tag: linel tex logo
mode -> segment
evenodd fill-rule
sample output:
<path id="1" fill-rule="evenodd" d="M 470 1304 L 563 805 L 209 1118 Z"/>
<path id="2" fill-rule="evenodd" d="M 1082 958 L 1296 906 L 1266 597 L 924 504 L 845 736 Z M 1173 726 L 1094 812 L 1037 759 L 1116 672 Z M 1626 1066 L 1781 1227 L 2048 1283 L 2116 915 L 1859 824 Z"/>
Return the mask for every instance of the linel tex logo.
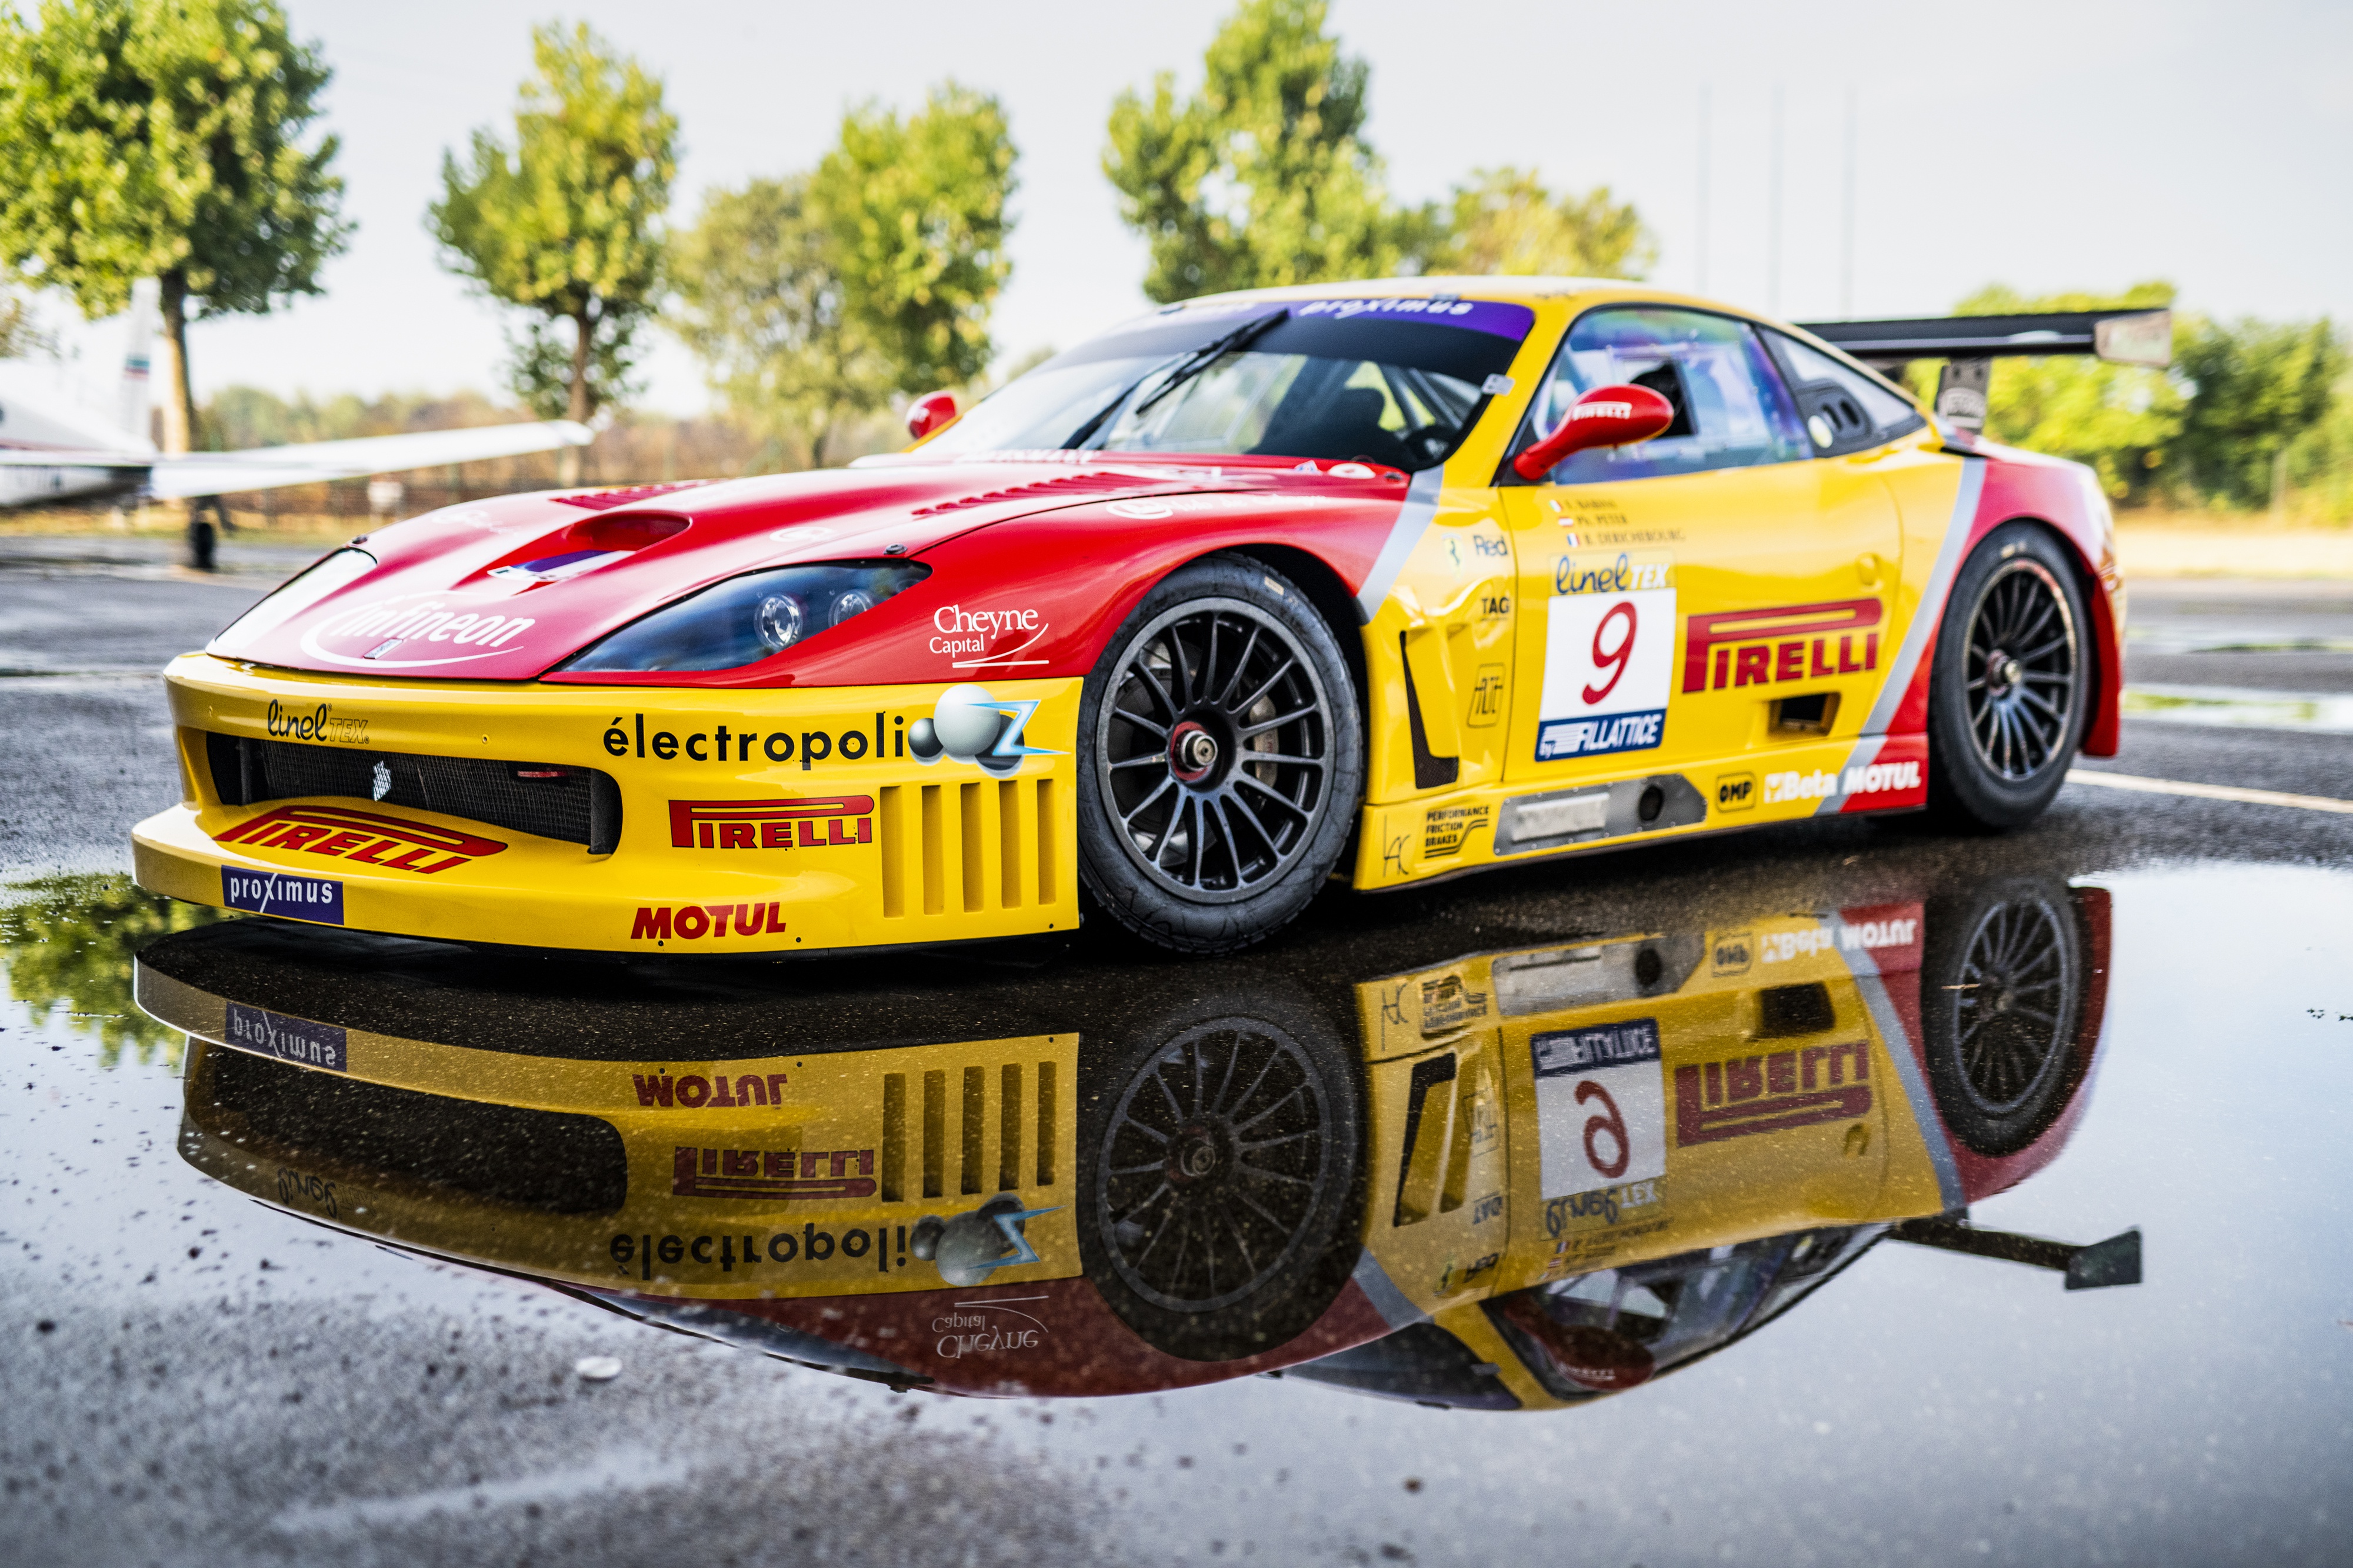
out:
<path id="1" fill-rule="evenodd" d="M 871 843 L 873 798 L 863 795 L 828 797 L 789 797 L 772 800 L 673 800 L 669 803 L 673 847 L 681 848 L 754 849 L 813 848 Z"/>
<path id="2" fill-rule="evenodd" d="M 240 843 L 253 848 L 293 849 L 419 874 L 436 874 L 504 850 L 507 844 L 458 830 L 442 828 L 379 814 L 331 806 L 293 805 L 279 807 L 215 836 L 216 843 Z"/>
<path id="3" fill-rule="evenodd" d="M 1767 609 L 1711 613 L 1688 616 L 1683 693 L 1852 675 L 1876 669 L 1879 647 L 1880 601 L 1868 598 Z M 1836 637 L 1834 662 L 1831 637 Z"/>

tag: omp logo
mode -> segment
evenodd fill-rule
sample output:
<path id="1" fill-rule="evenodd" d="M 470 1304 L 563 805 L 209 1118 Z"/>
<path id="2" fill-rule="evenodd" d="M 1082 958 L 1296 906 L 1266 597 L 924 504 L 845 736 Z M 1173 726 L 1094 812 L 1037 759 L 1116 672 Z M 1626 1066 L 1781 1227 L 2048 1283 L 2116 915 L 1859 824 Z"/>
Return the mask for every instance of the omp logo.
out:
<path id="1" fill-rule="evenodd" d="M 1687 617 L 1685 667 L 1682 689 L 1684 693 L 1851 675 L 1876 669 L 1879 643 L 1877 630 L 1883 610 L 1878 599 L 1860 599 L 1767 609 L 1694 615 Z"/>
<path id="2" fill-rule="evenodd" d="M 1710 952 L 1712 973 L 1720 976 L 1745 973 L 1756 961 L 1756 946 L 1752 934 L 1746 931 L 1723 934 L 1714 939 Z"/>
<path id="3" fill-rule="evenodd" d="M 505 850 L 507 844 L 458 830 L 438 827 L 379 814 L 331 806 L 295 805 L 280 807 L 214 836 L 217 843 L 240 843 L 253 848 L 296 850 L 425 875 L 438 873 Z"/>
<path id="4" fill-rule="evenodd" d="M 673 939 L 697 941 L 705 938 L 726 938 L 730 933 L 730 920 L 733 921 L 733 935 L 781 934 L 786 928 L 779 902 L 765 903 L 638 907 L 629 939 L 664 942 Z"/>
<path id="5" fill-rule="evenodd" d="M 366 745 L 369 719 L 334 716 L 332 703 L 321 703 L 312 710 L 295 710 L 273 700 L 266 711 L 266 731 L 270 736 L 306 741 L 323 741 L 338 744 Z"/>
<path id="6" fill-rule="evenodd" d="M 1678 1144 L 1688 1145 L 1861 1117 L 1871 1110 L 1871 1092 L 1867 1082 L 1869 1048 L 1863 1041 L 1831 1046 L 1816 1046 L 1675 1069 L 1676 1126 Z M 1846 1081 L 1846 1068 L 1852 1063 L 1852 1082 Z"/>
<path id="7" fill-rule="evenodd" d="M 875 1194 L 874 1150 L 794 1151 L 771 1152 L 679 1146 L 674 1149 L 673 1196 L 802 1200 L 871 1197 Z"/>
<path id="8" fill-rule="evenodd" d="M 828 797 L 796 797 L 750 801 L 673 800 L 669 803 L 673 847 L 732 850 L 812 848 L 871 843 L 873 799 L 866 795 Z"/>
<path id="9" fill-rule="evenodd" d="M 1757 804 L 1756 780 L 1753 774 L 1743 773 L 1718 776 L 1715 788 L 1715 804 L 1719 811 L 1729 812 L 1749 809 Z"/>

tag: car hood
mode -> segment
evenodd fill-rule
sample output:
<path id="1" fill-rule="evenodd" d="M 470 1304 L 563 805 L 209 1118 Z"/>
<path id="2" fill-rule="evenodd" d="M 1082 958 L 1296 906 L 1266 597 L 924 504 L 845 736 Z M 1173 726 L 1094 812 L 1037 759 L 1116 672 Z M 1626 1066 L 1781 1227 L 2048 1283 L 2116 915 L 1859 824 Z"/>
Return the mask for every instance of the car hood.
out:
<path id="1" fill-rule="evenodd" d="M 1288 461 L 1101 459 L 1040 454 L 1027 460 L 891 461 L 879 466 L 726 481 L 578 493 L 545 492 L 451 507 L 391 526 L 353 542 L 378 564 L 273 626 L 232 626 L 207 650 L 226 658 L 290 669 L 379 678 L 511 680 L 533 679 L 645 613 L 747 571 L 806 562 L 913 557 L 973 529 L 1039 511 L 1133 497 L 1293 484 L 1314 478 Z M 1350 489 L 1377 476 L 1351 464 Z"/>

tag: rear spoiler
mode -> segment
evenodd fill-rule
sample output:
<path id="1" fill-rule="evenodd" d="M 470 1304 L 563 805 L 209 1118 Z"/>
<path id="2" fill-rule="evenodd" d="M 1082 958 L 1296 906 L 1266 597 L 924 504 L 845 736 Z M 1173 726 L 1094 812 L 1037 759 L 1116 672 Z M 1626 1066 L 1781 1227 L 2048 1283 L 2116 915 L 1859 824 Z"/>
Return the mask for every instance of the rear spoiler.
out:
<path id="1" fill-rule="evenodd" d="M 2171 363 L 2172 317 L 2168 310 L 2131 309 L 2083 311 L 1798 323 L 1805 331 L 1891 374 L 1913 359 L 1939 358 L 1947 361 L 1940 374 L 1934 410 L 1940 418 L 1972 430 L 1983 427 L 1991 361 L 1994 357 L 2092 354 L 2106 362 L 2163 368 Z"/>

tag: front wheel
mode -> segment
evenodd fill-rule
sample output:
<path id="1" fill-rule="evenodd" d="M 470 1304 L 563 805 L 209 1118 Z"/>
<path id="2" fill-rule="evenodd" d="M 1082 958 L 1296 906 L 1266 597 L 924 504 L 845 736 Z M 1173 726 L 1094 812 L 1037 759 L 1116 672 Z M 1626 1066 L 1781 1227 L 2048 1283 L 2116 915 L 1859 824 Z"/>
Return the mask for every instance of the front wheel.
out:
<path id="1" fill-rule="evenodd" d="M 1295 585 L 1256 561 L 1216 556 L 1182 568 L 1155 586 L 1112 638 L 1085 686 L 1080 718 L 1079 849 L 1082 881 L 1098 906 L 1135 933 L 1165 947 L 1199 954 L 1229 952 L 1259 942 L 1298 915 L 1328 878 L 1345 847 L 1363 789 L 1363 740 L 1351 679 L 1331 629 Z"/>
<path id="2" fill-rule="evenodd" d="M 2006 523 L 1982 541 L 1957 574 L 1938 632 L 1930 678 L 1930 805 L 1947 822 L 1985 830 L 2020 826 L 2042 813 L 2063 784 L 2084 731 L 2089 683 L 2088 623 L 2073 565 L 2063 547 L 2039 526 Z"/>

